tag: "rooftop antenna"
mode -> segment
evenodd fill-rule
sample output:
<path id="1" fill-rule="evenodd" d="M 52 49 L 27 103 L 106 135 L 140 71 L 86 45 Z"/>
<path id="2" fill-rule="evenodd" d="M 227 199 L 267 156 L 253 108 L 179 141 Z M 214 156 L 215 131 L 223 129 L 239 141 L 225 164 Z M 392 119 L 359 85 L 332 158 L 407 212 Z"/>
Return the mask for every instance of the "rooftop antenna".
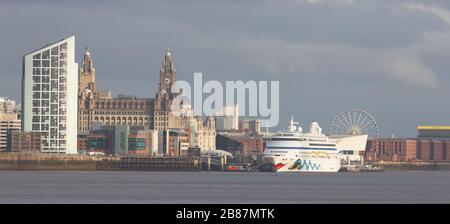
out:
<path id="1" fill-rule="evenodd" d="M 268 121 L 264 121 L 266 122 L 266 130 L 265 133 L 267 137 L 269 134 L 269 132 Z"/>
<path id="2" fill-rule="evenodd" d="M 299 122 L 294 122 L 293 116 L 291 116 L 291 120 L 290 120 L 288 128 L 290 132 L 291 130 L 291 132 L 295 131 L 296 127 L 297 126 L 294 126 L 299 124 Z"/>

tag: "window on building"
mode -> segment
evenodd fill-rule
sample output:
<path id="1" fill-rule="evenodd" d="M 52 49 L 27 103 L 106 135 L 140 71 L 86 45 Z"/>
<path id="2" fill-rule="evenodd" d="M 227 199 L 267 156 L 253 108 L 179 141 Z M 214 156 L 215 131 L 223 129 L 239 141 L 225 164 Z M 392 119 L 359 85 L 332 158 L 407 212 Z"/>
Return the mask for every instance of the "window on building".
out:
<path id="1" fill-rule="evenodd" d="M 65 53 L 61 53 L 60 56 L 61 61 L 62 60 L 66 60 L 67 58 L 67 54 Z"/>
<path id="2" fill-rule="evenodd" d="M 54 79 L 58 79 L 58 69 L 54 68 L 52 68 L 51 71 L 51 78 Z"/>
<path id="3" fill-rule="evenodd" d="M 42 71 L 42 75 L 44 75 L 48 76 L 50 74 L 50 70 L 47 68 L 43 68 Z"/>
<path id="4" fill-rule="evenodd" d="M 59 81 L 61 84 L 65 84 L 67 81 L 68 80 L 64 77 L 60 77 L 59 80 Z"/>
<path id="5" fill-rule="evenodd" d="M 56 80 L 52 80 L 51 83 L 51 90 L 54 91 L 58 91 L 58 82 Z"/>
<path id="6" fill-rule="evenodd" d="M 59 85 L 59 90 L 64 92 L 65 90 L 66 92 L 66 85 L 62 84 Z"/>
<path id="7" fill-rule="evenodd" d="M 41 119 L 42 122 L 48 122 L 49 120 L 49 116 L 42 116 Z M 48 110 L 48 109 L 47 108 L 47 110 Z"/>
<path id="8" fill-rule="evenodd" d="M 60 76 L 66 76 L 67 74 L 67 73 L 66 69 L 60 69 Z"/>
<path id="9" fill-rule="evenodd" d="M 58 67 L 58 57 L 52 57 L 51 64 L 52 67 Z"/>
<path id="10" fill-rule="evenodd" d="M 60 45 L 60 50 L 62 51 L 66 51 L 67 49 L 67 43 L 64 43 Z"/>
<path id="11" fill-rule="evenodd" d="M 49 59 L 50 55 L 50 54 L 49 50 L 42 52 L 42 59 Z"/>
<path id="12" fill-rule="evenodd" d="M 40 67 L 40 60 L 33 60 L 33 67 Z"/>
<path id="13" fill-rule="evenodd" d="M 49 84 L 42 84 L 42 91 L 49 91 Z"/>
<path id="14" fill-rule="evenodd" d="M 39 99 L 40 97 L 40 92 L 34 92 L 33 95 L 33 99 Z"/>
<path id="15" fill-rule="evenodd" d="M 33 76 L 33 82 L 36 83 L 40 83 L 41 79 L 39 76 Z"/>
<path id="16" fill-rule="evenodd" d="M 42 98 L 43 99 L 49 99 L 49 94 L 50 96 L 49 92 L 42 92 L 42 96 L 41 94 Z"/>
<path id="17" fill-rule="evenodd" d="M 42 108 L 41 110 L 41 114 L 44 115 L 49 115 L 49 108 Z M 46 121 L 48 121 L 48 119 L 45 120 Z M 43 121 L 44 121 L 44 119 L 42 119 Z"/>
<path id="18" fill-rule="evenodd" d="M 35 122 L 40 122 L 40 117 L 38 116 L 33 116 L 33 117 L 32 121 Z"/>
<path id="19" fill-rule="evenodd" d="M 42 60 L 42 67 L 49 67 L 50 65 L 49 61 L 47 60 Z"/>
<path id="20" fill-rule="evenodd" d="M 40 105 L 40 101 L 38 100 L 33 100 L 33 107 L 39 107 Z"/>
<path id="21" fill-rule="evenodd" d="M 49 83 L 50 80 L 48 76 L 43 76 L 42 79 L 42 83 Z"/>
<path id="22" fill-rule="evenodd" d="M 51 100 L 50 98 L 51 102 L 52 103 L 58 103 L 58 94 L 53 92 L 51 94 Z"/>
<path id="23" fill-rule="evenodd" d="M 45 107 L 49 107 L 49 100 L 42 100 L 42 106 Z"/>
<path id="24" fill-rule="evenodd" d="M 40 69 L 38 68 L 33 68 L 33 75 L 40 75 Z"/>
<path id="25" fill-rule="evenodd" d="M 51 49 L 51 55 L 58 55 L 59 51 L 58 50 L 58 46 Z"/>

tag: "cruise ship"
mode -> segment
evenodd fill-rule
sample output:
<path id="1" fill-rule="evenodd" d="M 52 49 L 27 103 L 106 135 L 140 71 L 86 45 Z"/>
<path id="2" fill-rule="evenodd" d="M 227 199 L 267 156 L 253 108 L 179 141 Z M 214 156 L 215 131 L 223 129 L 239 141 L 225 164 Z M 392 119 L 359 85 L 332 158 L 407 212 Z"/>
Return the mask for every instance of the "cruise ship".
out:
<path id="1" fill-rule="evenodd" d="M 345 136 L 335 136 L 329 137 L 323 134 L 321 128 L 317 122 L 312 122 L 308 133 L 303 133 L 301 127 L 297 127 L 298 123 L 291 118 L 287 130 L 281 131 L 276 134 L 266 137 L 266 145 L 263 157 L 264 161 L 272 166 L 276 172 L 338 172 L 341 167 L 341 159 L 344 154 L 357 153 L 364 150 L 367 142 L 367 135 Z"/>

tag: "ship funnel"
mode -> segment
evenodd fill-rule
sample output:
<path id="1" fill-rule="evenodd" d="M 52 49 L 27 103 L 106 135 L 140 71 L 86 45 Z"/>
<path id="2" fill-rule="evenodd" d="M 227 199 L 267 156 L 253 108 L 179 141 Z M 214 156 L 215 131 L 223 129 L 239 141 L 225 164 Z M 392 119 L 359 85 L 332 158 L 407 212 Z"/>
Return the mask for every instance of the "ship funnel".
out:
<path id="1" fill-rule="evenodd" d="M 322 133 L 322 129 L 319 125 L 318 122 L 312 122 L 310 128 L 310 133 L 314 135 L 320 136 L 324 135 Z"/>

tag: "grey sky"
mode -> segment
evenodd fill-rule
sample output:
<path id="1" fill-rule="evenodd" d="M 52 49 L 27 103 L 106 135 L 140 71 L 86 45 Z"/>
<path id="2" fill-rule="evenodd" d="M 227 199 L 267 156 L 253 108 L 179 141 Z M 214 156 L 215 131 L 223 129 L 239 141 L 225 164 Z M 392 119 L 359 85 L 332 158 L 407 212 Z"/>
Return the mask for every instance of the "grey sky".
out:
<path id="1" fill-rule="evenodd" d="M 450 62 L 450 1 L 343 0 L 231 1 L 86 1 L 15 1 L 1 0 L 0 5 L 0 96 L 10 96 L 19 101 L 22 56 L 26 53 L 72 34 L 76 35 L 77 59 L 79 63 L 85 47 L 89 45 L 97 72 L 98 89 L 112 89 L 115 95 L 122 93 L 146 97 L 154 96 L 163 55 L 167 48 L 172 48 L 178 78 L 190 81 L 194 72 L 203 72 L 206 79 L 229 80 L 280 80 L 281 126 L 292 114 L 304 126 L 308 126 L 310 121 L 318 120 L 326 131 L 332 120 L 339 112 L 355 107 L 365 109 L 375 116 L 383 136 L 394 134 L 400 137 L 415 136 L 415 126 L 419 124 L 450 124 Z"/>

